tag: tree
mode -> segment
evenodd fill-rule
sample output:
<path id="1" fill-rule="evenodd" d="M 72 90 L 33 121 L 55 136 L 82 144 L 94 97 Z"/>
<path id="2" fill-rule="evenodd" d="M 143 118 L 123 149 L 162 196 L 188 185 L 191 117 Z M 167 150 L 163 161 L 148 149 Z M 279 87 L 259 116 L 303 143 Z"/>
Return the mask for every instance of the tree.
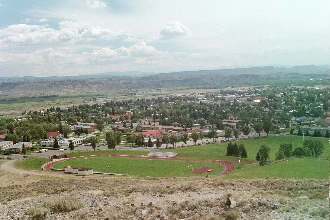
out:
<path id="1" fill-rule="evenodd" d="M 226 137 L 228 141 L 229 139 L 232 135 L 232 129 L 230 127 L 226 127 L 225 130 L 225 139 Z"/>
<path id="2" fill-rule="evenodd" d="M 144 137 L 141 135 L 140 135 L 136 137 L 135 141 L 136 145 L 140 147 L 144 145 Z"/>
<path id="3" fill-rule="evenodd" d="M 242 130 L 243 134 L 245 135 L 249 135 L 250 131 L 250 127 L 248 126 L 244 126 Z"/>
<path id="4" fill-rule="evenodd" d="M 96 126 L 99 131 L 103 131 L 104 127 L 104 125 L 103 121 L 100 120 L 96 122 Z"/>
<path id="5" fill-rule="evenodd" d="M 325 138 L 326 136 L 326 138 L 330 138 L 330 134 L 329 130 L 326 130 Z"/>
<path id="6" fill-rule="evenodd" d="M 132 133 L 132 135 L 128 135 L 127 138 L 127 142 L 130 143 L 131 143 L 131 147 L 133 147 L 133 145 L 135 142 L 135 137 Z"/>
<path id="7" fill-rule="evenodd" d="M 303 143 L 303 148 L 306 155 L 306 156 L 317 157 L 318 157 L 323 153 L 324 147 L 323 143 L 319 140 L 305 140 Z"/>
<path id="8" fill-rule="evenodd" d="M 159 139 L 160 138 L 157 138 L 156 145 L 157 148 L 160 148 L 162 144 Z"/>
<path id="9" fill-rule="evenodd" d="M 166 149 L 169 142 L 169 140 L 168 136 L 164 135 L 166 136 L 163 136 L 162 141 L 165 145 L 166 143 Z"/>
<path id="10" fill-rule="evenodd" d="M 109 149 L 114 149 L 117 143 L 115 135 L 115 133 L 111 132 L 107 132 L 106 135 L 106 140 L 108 148 Z"/>
<path id="11" fill-rule="evenodd" d="M 242 158 L 247 158 L 247 152 L 245 148 L 244 144 L 240 144 L 239 147 L 239 153 Z"/>
<path id="12" fill-rule="evenodd" d="M 74 145 L 72 140 L 70 140 L 69 144 L 69 148 L 72 152 L 73 151 L 75 146 Z"/>
<path id="13" fill-rule="evenodd" d="M 299 127 L 297 135 L 299 136 L 303 136 L 303 133 L 301 128 Z"/>
<path id="14" fill-rule="evenodd" d="M 24 143 L 22 145 L 22 154 L 26 155 L 27 151 L 27 150 Z"/>
<path id="15" fill-rule="evenodd" d="M 262 130 L 262 124 L 260 122 L 256 122 L 258 123 L 255 123 L 253 127 L 256 133 L 258 133 L 259 137 Z"/>
<path id="16" fill-rule="evenodd" d="M 284 152 L 280 149 L 279 150 L 276 154 L 275 157 L 276 160 L 281 160 L 285 158 Z"/>
<path id="17" fill-rule="evenodd" d="M 175 147 L 175 145 L 177 141 L 177 137 L 175 135 L 171 135 L 173 136 L 170 136 L 169 140 L 173 147 Z"/>
<path id="18" fill-rule="evenodd" d="M 57 149 L 59 148 L 59 144 L 57 138 L 55 138 L 54 142 L 53 147 Z"/>
<path id="19" fill-rule="evenodd" d="M 239 137 L 240 133 L 239 129 L 234 129 L 233 132 L 236 139 Z"/>
<path id="20" fill-rule="evenodd" d="M 269 133 L 271 130 L 273 126 L 272 123 L 271 118 L 265 118 L 263 121 L 263 128 L 264 130 L 267 134 L 268 137 Z"/>
<path id="21" fill-rule="evenodd" d="M 115 132 L 114 135 L 116 141 L 116 145 L 119 145 L 121 142 L 121 133 L 119 132 Z"/>
<path id="22" fill-rule="evenodd" d="M 279 151 L 283 152 L 284 157 L 290 157 L 292 154 L 293 147 L 292 144 L 281 144 L 279 150 Z"/>
<path id="23" fill-rule="evenodd" d="M 293 135 L 294 131 L 294 129 L 292 127 L 290 130 L 290 135 Z"/>
<path id="24" fill-rule="evenodd" d="M 215 141 L 216 133 L 217 132 L 213 129 L 211 129 L 208 133 L 208 137 L 213 139 L 213 143 Z"/>
<path id="25" fill-rule="evenodd" d="M 261 145 L 261 146 L 258 152 L 257 153 L 256 160 L 259 161 L 259 165 L 261 166 L 265 165 L 266 161 L 270 158 L 269 157 L 270 148 L 264 145 Z"/>
<path id="26" fill-rule="evenodd" d="M 194 131 L 191 135 L 192 138 L 196 146 L 197 141 L 199 138 L 199 134 L 195 132 Z"/>
<path id="27" fill-rule="evenodd" d="M 229 142 L 227 146 L 227 151 L 226 155 L 229 156 L 233 156 L 237 157 L 241 155 L 240 154 L 239 148 L 237 144 L 238 143 L 235 143 Z"/>
<path id="28" fill-rule="evenodd" d="M 153 143 L 150 137 L 149 136 L 148 143 L 148 147 L 151 147 L 149 148 L 153 147 L 154 144 Z"/>
<path id="29" fill-rule="evenodd" d="M 186 133 L 184 133 L 182 137 L 182 141 L 186 144 L 187 144 L 188 138 L 188 134 Z"/>
<path id="30" fill-rule="evenodd" d="M 95 137 L 91 137 L 89 141 L 90 142 L 92 147 L 94 151 L 96 150 L 96 146 L 98 142 L 97 138 Z"/>

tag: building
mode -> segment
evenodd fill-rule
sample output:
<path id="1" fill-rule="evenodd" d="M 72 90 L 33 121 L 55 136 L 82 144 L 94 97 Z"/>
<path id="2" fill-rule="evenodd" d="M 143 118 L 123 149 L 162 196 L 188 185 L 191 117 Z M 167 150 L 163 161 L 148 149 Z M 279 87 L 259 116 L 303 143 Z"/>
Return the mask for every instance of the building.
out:
<path id="1" fill-rule="evenodd" d="M 49 147 L 53 146 L 54 142 L 54 140 L 53 139 L 49 140 L 51 139 L 45 139 L 40 141 L 40 145 L 45 147 Z"/>
<path id="2" fill-rule="evenodd" d="M 11 141 L 4 141 L 0 142 L 0 150 L 5 150 L 12 146 L 13 146 L 13 142 Z"/>
<path id="3" fill-rule="evenodd" d="M 18 143 L 17 143 L 13 145 L 12 145 L 6 149 L 5 148 L 5 153 L 21 153 L 23 149 L 23 144 L 26 149 L 31 149 L 32 147 L 32 143 L 30 142 L 20 142 Z"/>
<path id="4" fill-rule="evenodd" d="M 56 132 L 47 132 L 47 134 L 46 134 L 48 139 L 56 139 L 54 138 L 58 139 L 63 137 L 61 133 L 58 131 L 54 131 Z"/>

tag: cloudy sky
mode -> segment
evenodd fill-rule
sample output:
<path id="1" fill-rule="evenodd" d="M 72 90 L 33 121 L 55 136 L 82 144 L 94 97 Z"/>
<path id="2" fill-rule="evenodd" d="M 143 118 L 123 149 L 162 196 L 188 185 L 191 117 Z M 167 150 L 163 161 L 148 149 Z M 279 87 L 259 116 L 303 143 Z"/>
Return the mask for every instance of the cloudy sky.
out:
<path id="1" fill-rule="evenodd" d="M 0 0 L 0 76 L 17 75 L 74 75 L 92 73 L 136 71 L 141 72 L 163 72 L 231 67 L 274 65 L 330 64 L 330 0 L 178 0 Z"/>

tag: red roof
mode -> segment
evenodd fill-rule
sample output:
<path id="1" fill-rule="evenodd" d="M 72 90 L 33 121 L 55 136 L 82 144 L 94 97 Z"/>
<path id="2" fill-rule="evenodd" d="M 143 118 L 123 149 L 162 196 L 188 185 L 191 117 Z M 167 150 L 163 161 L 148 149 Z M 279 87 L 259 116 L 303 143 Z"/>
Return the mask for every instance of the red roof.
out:
<path id="1" fill-rule="evenodd" d="M 47 133 L 47 137 L 55 137 L 60 135 L 60 132 L 56 131 L 54 132 L 49 132 Z"/>
<path id="2" fill-rule="evenodd" d="M 0 136 L 0 140 L 1 138 L 2 140 L 6 138 L 7 134 L 1 134 Z"/>
<path id="3" fill-rule="evenodd" d="M 137 135 L 141 135 L 145 137 L 150 137 L 159 138 L 163 136 L 160 131 L 161 130 L 149 130 L 145 131 L 138 133 L 134 134 Z"/>

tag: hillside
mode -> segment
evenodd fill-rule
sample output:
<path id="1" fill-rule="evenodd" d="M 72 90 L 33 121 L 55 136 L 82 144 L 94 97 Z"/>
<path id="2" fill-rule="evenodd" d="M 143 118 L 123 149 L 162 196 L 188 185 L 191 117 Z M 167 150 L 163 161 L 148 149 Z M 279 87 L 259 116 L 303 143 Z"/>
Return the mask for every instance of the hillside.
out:
<path id="1" fill-rule="evenodd" d="M 132 74 L 121 74 L 108 73 L 84 76 L 46 77 L 26 77 L 0 78 L 0 100 L 9 100 L 13 98 L 24 97 L 30 97 L 51 96 L 55 95 L 62 96 L 97 94 L 107 94 L 115 90 L 128 89 L 134 89 L 173 88 L 217 88 L 243 86 L 272 85 L 316 85 L 321 84 L 326 85 L 330 85 L 330 66 L 298 66 L 296 67 L 258 67 L 246 68 L 226 69 L 191 71 L 152 74 L 148 75 L 131 73 Z"/>

